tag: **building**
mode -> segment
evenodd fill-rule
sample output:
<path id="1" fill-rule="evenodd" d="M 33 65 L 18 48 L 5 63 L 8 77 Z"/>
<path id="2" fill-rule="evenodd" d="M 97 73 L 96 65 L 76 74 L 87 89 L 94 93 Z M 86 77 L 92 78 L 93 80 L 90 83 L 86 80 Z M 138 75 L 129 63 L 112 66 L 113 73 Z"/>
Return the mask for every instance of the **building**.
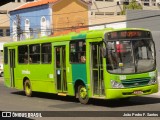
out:
<path id="1" fill-rule="evenodd" d="M 10 17 L 8 13 L 10 11 L 20 6 L 25 3 L 31 1 L 35 1 L 33 0 L 12 0 L 12 2 L 9 2 L 1 6 L 0 7 L 0 19 L 1 17 L 0 26 L 0 44 L 2 44 L 5 42 L 9 42 L 10 40 Z M 1 46 L 3 45 L 0 45 Z"/>
<path id="2" fill-rule="evenodd" d="M 136 0 L 137 2 L 138 3 L 142 6 L 143 10 L 160 10 L 160 0 Z M 122 3 L 126 4 L 130 4 L 128 3 L 133 1 L 131 0 L 116 0 L 119 1 L 122 5 Z"/>
<path id="3" fill-rule="evenodd" d="M 22 40 L 24 40 L 30 38 L 36 39 L 35 38 L 46 36 L 64 34 L 72 31 L 76 32 L 80 30 L 76 28 L 78 27 L 76 26 L 81 26 L 88 25 L 88 11 L 89 7 L 88 3 L 82 0 L 38 0 L 33 2 L 27 3 L 11 11 L 10 12 L 11 20 L 10 22 L 11 26 L 10 28 L 12 35 L 11 34 L 13 41 Z"/>
<path id="4" fill-rule="evenodd" d="M 10 36 L 11 32 L 10 34 L 10 17 L 8 13 L 9 11 L 14 9 L 18 7 L 27 2 L 33 1 L 35 0 L 12 0 L 11 2 L 3 1 L 2 4 L 4 5 L 0 6 L 0 20 L 1 18 L 0 25 L 0 64 L 4 63 L 3 62 L 3 44 L 7 42 L 10 42 L 11 41 Z"/>
<path id="5" fill-rule="evenodd" d="M 100 29 L 108 27 L 118 28 L 122 28 L 126 27 L 126 23 L 125 22 L 115 23 L 120 21 L 124 21 L 126 20 L 126 16 L 125 15 L 121 15 L 121 13 L 123 10 L 123 4 L 119 3 L 119 1 L 115 0 L 92 0 L 91 11 L 90 9 L 89 20 L 89 24 L 92 26 L 92 25 L 96 25 L 97 23 L 97 26 L 95 26 L 88 28 L 91 29 Z M 98 26 L 100 25 L 98 24 L 104 24 L 102 25 Z"/>
<path id="6" fill-rule="evenodd" d="M 92 29 L 100 29 L 108 27 L 119 28 L 121 28 L 126 27 L 126 22 L 118 22 L 121 21 L 125 21 L 126 19 L 126 15 L 121 15 L 121 13 L 123 10 L 123 5 L 126 5 L 133 1 L 131 0 L 85 0 L 92 2 L 91 8 L 89 16 L 89 24 L 92 26 L 97 24 L 97 26 L 91 27 L 89 28 Z M 160 0 L 136 0 L 142 7 L 143 10 L 160 10 Z M 98 24 L 101 24 L 104 23 L 104 24 L 99 26 Z"/>

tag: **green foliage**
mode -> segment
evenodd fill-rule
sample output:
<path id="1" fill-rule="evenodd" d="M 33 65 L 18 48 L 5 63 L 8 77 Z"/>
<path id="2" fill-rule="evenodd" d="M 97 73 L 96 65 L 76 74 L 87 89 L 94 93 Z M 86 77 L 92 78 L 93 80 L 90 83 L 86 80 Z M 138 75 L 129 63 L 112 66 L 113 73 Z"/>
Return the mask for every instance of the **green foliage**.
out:
<path id="1" fill-rule="evenodd" d="M 133 10 L 142 9 L 142 7 L 136 0 L 132 0 L 128 5 L 123 5 L 123 12 L 122 10 L 121 15 L 125 15 L 126 13 L 127 8 L 129 10 Z"/>

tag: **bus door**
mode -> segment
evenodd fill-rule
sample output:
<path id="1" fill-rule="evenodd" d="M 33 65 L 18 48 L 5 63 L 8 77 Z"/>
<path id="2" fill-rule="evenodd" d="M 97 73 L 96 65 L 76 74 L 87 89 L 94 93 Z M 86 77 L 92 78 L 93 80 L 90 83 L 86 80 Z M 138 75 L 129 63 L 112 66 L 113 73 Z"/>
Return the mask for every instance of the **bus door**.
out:
<path id="1" fill-rule="evenodd" d="M 56 46 L 58 45 L 54 46 L 54 50 L 55 66 L 55 71 L 54 76 L 55 74 L 55 80 L 56 86 L 58 93 L 58 95 L 66 95 L 67 91 L 67 82 L 66 67 L 66 45 L 64 45 Z"/>
<path id="2" fill-rule="evenodd" d="M 9 53 L 10 67 L 10 77 L 11 83 L 11 87 L 15 87 L 15 82 L 14 75 L 15 61 L 15 49 L 9 49 Z"/>
<path id="3" fill-rule="evenodd" d="M 103 68 L 104 70 L 103 66 L 103 62 L 102 51 L 101 51 L 103 47 L 103 43 L 101 42 L 95 42 L 90 44 L 91 46 L 91 59 L 90 57 L 91 65 L 90 63 L 91 67 L 91 81 L 92 79 L 91 83 L 92 83 L 93 96 L 102 97 L 104 96 L 104 81 Z"/>

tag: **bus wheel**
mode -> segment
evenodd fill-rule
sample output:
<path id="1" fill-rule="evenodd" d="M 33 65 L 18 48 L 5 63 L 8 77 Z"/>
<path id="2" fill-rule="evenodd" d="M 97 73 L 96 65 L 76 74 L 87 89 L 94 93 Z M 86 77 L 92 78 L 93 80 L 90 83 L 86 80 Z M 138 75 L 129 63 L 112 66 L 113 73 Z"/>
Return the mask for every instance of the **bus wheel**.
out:
<path id="1" fill-rule="evenodd" d="M 85 104 L 87 104 L 89 100 L 86 87 L 82 85 L 79 85 L 78 88 L 78 98 L 80 102 L 80 103 Z"/>
<path id="2" fill-rule="evenodd" d="M 32 96 L 32 92 L 31 85 L 29 80 L 25 80 L 24 84 L 24 88 L 26 96 L 31 97 Z"/>

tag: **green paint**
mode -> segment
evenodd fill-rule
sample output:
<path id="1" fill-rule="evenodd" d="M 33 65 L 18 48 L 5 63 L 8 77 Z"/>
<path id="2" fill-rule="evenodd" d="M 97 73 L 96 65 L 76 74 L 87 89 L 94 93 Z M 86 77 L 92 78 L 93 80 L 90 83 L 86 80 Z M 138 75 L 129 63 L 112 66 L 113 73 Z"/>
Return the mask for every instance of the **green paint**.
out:
<path id="1" fill-rule="evenodd" d="M 82 80 L 84 84 L 87 84 L 87 79 L 86 68 L 86 64 L 80 64 L 76 63 L 78 64 L 72 64 L 72 79 L 74 84 L 77 80 Z"/>
<path id="2" fill-rule="evenodd" d="M 79 35 L 72 36 L 72 40 L 75 40 L 86 39 L 86 34 L 77 34 Z"/>

